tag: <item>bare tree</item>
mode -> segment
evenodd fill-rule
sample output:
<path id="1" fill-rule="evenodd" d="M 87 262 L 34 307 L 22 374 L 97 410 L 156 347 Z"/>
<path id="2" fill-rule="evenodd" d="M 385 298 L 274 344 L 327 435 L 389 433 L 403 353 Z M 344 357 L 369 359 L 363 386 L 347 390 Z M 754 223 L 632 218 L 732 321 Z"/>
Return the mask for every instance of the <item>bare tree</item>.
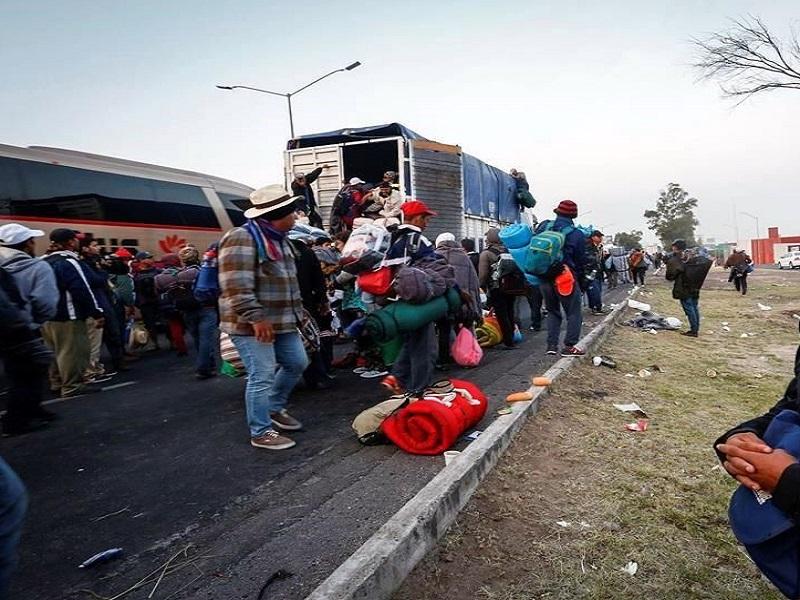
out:
<path id="1" fill-rule="evenodd" d="M 789 42 L 785 43 L 773 36 L 765 25 L 758 17 L 751 16 L 746 19 L 733 21 L 733 27 L 727 32 L 713 34 L 706 39 L 692 39 L 700 51 L 695 67 L 702 71 L 702 79 L 721 79 L 720 86 L 725 96 L 734 98 L 741 97 L 741 103 L 756 93 L 780 89 L 800 89 L 800 44 L 797 33 L 793 31 Z"/>

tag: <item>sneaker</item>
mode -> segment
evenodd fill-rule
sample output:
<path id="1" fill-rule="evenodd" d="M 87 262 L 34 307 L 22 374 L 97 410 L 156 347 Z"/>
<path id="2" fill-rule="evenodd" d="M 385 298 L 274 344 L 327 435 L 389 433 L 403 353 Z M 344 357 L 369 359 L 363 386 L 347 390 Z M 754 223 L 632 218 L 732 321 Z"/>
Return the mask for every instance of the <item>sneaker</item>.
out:
<path id="1" fill-rule="evenodd" d="M 371 379 L 386 376 L 389 372 L 385 370 L 366 370 L 360 374 L 360 378 Z"/>
<path id="2" fill-rule="evenodd" d="M 699 337 L 699 336 L 698 332 L 690 330 L 683 332 L 682 335 L 695 338 Z"/>
<path id="3" fill-rule="evenodd" d="M 361 367 L 357 367 L 351 371 L 355 374 L 356 374 L 360 375 L 370 370 L 366 367 L 362 366 Z"/>
<path id="4" fill-rule="evenodd" d="M 546 354 L 549 355 L 554 355 L 558 354 L 557 347 L 553 346 L 549 346 L 547 349 Z"/>
<path id="5" fill-rule="evenodd" d="M 565 346 L 561 352 L 561 357 L 577 357 L 585 355 L 585 351 L 575 346 Z"/>
<path id="6" fill-rule="evenodd" d="M 381 381 L 381 385 L 389 391 L 394 395 L 403 394 L 404 390 L 395 376 L 391 375 L 388 375 Z"/>
<path id="7" fill-rule="evenodd" d="M 282 409 L 281 411 L 270 414 L 274 426 L 285 431 L 294 431 L 302 429 L 302 423 L 290 415 L 286 409 Z"/>
<path id="8" fill-rule="evenodd" d="M 97 384 L 106 382 L 111 380 L 112 378 L 111 376 L 99 375 L 93 375 L 95 376 L 88 377 L 84 379 L 84 384 Z"/>
<path id="9" fill-rule="evenodd" d="M 541 331 L 541 326 L 536 327 L 538 326 L 531 325 L 528 330 L 532 332 L 537 332 Z"/>
<path id="10" fill-rule="evenodd" d="M 269 429 L 260 436 L 256 437 L 251 437 L 250 442 L 253 447 L 274 450 L 281 450 L 290 448 L 296 445 L 296 442 L 287 437 L 281 435 L 273 429 Z"/>
<path id="11" fill-rule="evenodd" d="M 609 311 L 601 309 L 600 310 L 594 309 L 592 309 L 591 312 L 592 315 L 597 316 L 607 315 Z"/>

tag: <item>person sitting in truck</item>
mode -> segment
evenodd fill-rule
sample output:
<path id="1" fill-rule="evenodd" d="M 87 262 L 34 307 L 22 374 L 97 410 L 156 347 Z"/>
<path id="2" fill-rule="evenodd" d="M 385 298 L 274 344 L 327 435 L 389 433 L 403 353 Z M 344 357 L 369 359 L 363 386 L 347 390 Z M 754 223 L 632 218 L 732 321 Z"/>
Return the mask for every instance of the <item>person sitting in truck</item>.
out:
<path id="1" fill-rule="evenodd" d="M 377 221 L 377 224 L 387 227 L 400 224 L 401 207 L 403 199 L 399 191 L 395 189 L 389 182 L 384 181 L 379 184 L 378 188 L 372 190 L 363 197 L 363 205 L 362 216 L 371 218 Z"/>

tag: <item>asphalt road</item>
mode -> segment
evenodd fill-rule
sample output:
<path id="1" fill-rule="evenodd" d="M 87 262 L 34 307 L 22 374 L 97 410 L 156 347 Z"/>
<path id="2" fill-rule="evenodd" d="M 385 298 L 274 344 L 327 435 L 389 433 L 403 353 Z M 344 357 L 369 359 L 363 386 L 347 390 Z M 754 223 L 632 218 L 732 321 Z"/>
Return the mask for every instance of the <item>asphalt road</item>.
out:
<path id="1" fill-rule="evenodd" d="M 258 450 L 249 446 L 243 403 L 244 380 L 221 377 L 206 381 L 194 380 L 191 363 L 164 351 L 147 355 L 128 372 L 113 379 L 114 389 L 50 405 L 63 419 L 49 428 L 26 436 L 1 440 L 0 452 L 25 482 L 30 492 L 30 508 L 22 540 L 20 564 L 13 583 L 14 599 L 92 598 L 87 589 L 107 598 L 123 591 L 189 544 L 200 561 L 164 578 L 153 598 L 255 599 L 271 574 L 282 568 L 293 576 L 270 583 L 266 599 L 302 599 L 435 475 L 444 464 L 442 457 L 409 456 L 392 446 L 361 447 L 349 426 L 355 414 L 386 397 L 375 380 L 364 380 L 348 371 L 339 371 L 336 388 L 325 392 L 297 391 L 289 408 L 306 426 L 293 436 L 298 446 L 282 453 Z M 479 369 L 455 369 L 448 374 L 474 381 L 490 396 L 491 405 L 481 429 L 493 420 L 507 393 L 527 388 L 530 376 L 545 371 L 557 357 L 545 357 L 545 333 L 527 334 L 522 346 L 514 351 L 489 350 Z M 123 547 L 124 559 L 86 570 L 76 568 L 87 557 L 112 547 Z M 629 288 L 623 287 L 606 296 L 606 303 L 619 302 Z M 124 598 L 146 598 L 152 586 Z M 600 319 L 586 316 L 586 333 Z"/>

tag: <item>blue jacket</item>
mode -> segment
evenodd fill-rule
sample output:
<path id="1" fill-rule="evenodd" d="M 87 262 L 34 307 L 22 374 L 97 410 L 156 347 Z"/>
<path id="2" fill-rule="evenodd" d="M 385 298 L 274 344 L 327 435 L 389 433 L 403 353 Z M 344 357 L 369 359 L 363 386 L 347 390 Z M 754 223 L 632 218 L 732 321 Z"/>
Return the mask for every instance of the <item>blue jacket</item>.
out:
<path id="1" fill-rule="evenodd" d="M 552 227 L 552 231 L 561 231 L 568 226 L 574 228 L 571 232 L 565 236 L 565 244 L 563 249 L 564 263 L 571 269 L 576 280 L 582 287 L 584 285 L 585 269 L 587 260 L 586 251 L 586 237 L 584 233 L 576 227 L 572 219 L 561 216 L 557 216 Z M 550 220 L 544 220 L 536 229 L 537 234 L 543 231 L 549 226 Z"/>
<path id="2" fill-rule="evenodd" d="M 59 292 L 59 297 L 56 315 L 50 320 L 59 321 L 85 320 L 90 317 L 99 318 L 104 316 L 103 310 L 99 305 L 92 291 L 85 272 L 86 266 L 81 264 L 76 253 L 69 251 L 58 251 L 45 256 L 44 260 L 50 264 L 55 274 Z"/>
<path id="3" fill-rule="evenodd" d="M 422 234 L 422 230 L 415 226 L 408 224 L 403 224 L 398 227 L 393 238 L 393 242 L 386 255 L 386 259 L 393 259 L 407 257 L 410 259 L 409 264 L 412 264 L 423 258 L 431 256 L 435 254 L 435 249 L 429 240 Z"/>

